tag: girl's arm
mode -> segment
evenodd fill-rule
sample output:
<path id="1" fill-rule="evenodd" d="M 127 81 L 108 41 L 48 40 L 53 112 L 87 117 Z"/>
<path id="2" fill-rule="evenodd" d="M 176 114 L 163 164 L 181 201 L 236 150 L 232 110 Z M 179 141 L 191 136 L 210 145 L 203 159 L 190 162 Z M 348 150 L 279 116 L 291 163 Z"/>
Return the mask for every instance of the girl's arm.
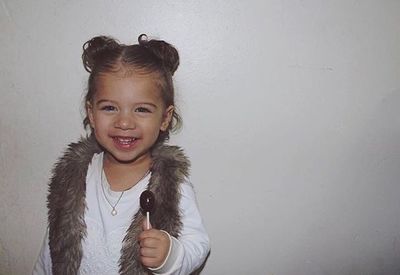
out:
<path id="1" fill-rule="evenodd" d="M 195 195 L 192 185 L 189 183 L 184 183 L 181 188 L 181 194 L 180 209 L 182 216 L 182 220 L 183 226 L 181 234 L 178 239 L 171 237 L 171 246 L 170 253 L 162 266 L 156 269 L 152 269 L 153 273 L 159 275 L 184 275 L 189 274 L 201 266 L 210 251 L 209 238 L 204 226 L 199 212 Z"/>

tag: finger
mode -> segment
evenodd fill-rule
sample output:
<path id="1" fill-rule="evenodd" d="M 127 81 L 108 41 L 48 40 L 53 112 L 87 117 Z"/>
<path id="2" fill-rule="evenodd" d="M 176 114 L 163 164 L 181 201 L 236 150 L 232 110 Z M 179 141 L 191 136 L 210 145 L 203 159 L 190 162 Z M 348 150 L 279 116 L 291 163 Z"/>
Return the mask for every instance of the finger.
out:
<path id="1" fill-rule="evenodd" d="M 141 240 L 139 244 L 141 246 L 139 247 L 146 248 L 155 248 L 159 247 L 159 242 L 160 244 L 159 240 L 152 238 L 145 238 Z"/>
<path id="2" fill-rule="evenodd" d="M 143 265 L 150 268 L 156 268 L 160 266 L 159 261 L 157 258 L 149 257 L 147 257 L 141 256 L 140 259 Z"/>
<path id="3" fill-rule="evenodd" d="M 149 248 L 141 248 L 140 251 L 140 260 L 142 263 L 144 265 L 151 268 L 155 268 L 161 265 L 162 262 L 158 251 L 157 249 Z"/>
<path id="4" fill-rule="evenodd" d="M 145 247 L 141 247 L 140 250 L 140 254 L 142 257 L 153 258 L 157 257 L 158 256 L 157 249 L 153 248 Z"/>
<path id="5" fill-rule="evenodd" d="M 146 238 L 154 238 L 154 234 L 150 231 L 152 230 L 145 230 L 141 232 L 140 233 L 138 237 L 138 241 L 140 241 Z"/>
<path id="6" fill-rule="evenodd" d="M 145 230 L 140 233 L 138 237 L 138 241 L 140 241 L 147 238 L 150 238 L 158 240 L 163 240 L 168 239 L 168 235 L 166 233 L 159 230 L 153 229 L 149 229 L 151 230 Z"/>

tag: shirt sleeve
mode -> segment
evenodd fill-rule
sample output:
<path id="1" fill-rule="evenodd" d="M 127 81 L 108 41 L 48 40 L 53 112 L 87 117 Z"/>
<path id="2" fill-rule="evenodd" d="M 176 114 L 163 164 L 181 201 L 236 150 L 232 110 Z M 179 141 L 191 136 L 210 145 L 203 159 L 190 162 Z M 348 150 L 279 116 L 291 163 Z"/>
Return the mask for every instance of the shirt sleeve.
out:
<path id="1" fill-rule="evenodd" d="M 51 260 L 49 246 L 49 232 L 47 228 L 46 232 L 42 245 L 39 255 L 33 270 L 32 275 L 50 275 L 52 274 L 51 267 Z"/>
<path id="2" fill-rule="evenodd" d="M 178 238 L 171 237 L 171 247 L 170 252 L 165 262 L 158 269 L 152 269 L 152 272 L 157 275 L 184 275 L 189 274 L 201 266 L 210 250 L 209 238 L 202 221 L 198 207 L 194 190 L 190 183 L 184 183 L 181 187 L 181 194 L 180 209 L 182 217 L 181 217 L 183 226 L 181 234 Z"/>

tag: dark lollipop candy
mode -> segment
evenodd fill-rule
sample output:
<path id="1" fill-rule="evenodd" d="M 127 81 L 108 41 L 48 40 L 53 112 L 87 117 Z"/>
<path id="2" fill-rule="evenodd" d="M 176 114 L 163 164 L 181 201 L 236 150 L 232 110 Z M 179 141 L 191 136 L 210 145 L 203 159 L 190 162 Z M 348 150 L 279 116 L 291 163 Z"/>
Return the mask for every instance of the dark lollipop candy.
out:
<path id="1" fill-rule="evenodd" d="M 150 214 L 153 210 L 155 203 L 155 199 L 154 195 L 151 191 L 147 190 L 146 190 L 142 192 L 140 198 L 140 204 L 141 208 L 145 213 L 146 211 L 147 223 L 147 229 L 150 229 Z"/>

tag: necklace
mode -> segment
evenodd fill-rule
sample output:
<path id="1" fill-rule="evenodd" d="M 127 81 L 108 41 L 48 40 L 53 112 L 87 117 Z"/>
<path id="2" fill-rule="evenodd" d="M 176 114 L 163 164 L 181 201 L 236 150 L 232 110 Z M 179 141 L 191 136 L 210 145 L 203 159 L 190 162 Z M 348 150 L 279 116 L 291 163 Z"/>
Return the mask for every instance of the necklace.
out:
<path id="1" fill-rule="evenodd" d="M 112 216 L 116 216 L 118 213 L 116 209 L 116 207 L 121 199 L 125 191 L 129 190 L 130 188 L 127 189 L 122 191 L 118 199 L 114 205 L 110 202 L 106 195 L 103 184 L 103 178 L 106 176 L 104 175 L 105 173 L 103 168 L 101 175 L 101 186 L 103 193 L 104 196 L 107 202 L 110 206 L 112 209 L 111 214 Z M 144 174 L 134 185 L 135 185 L 146 177 L 150 172 L 150 170 L 147 170 Z"/>

